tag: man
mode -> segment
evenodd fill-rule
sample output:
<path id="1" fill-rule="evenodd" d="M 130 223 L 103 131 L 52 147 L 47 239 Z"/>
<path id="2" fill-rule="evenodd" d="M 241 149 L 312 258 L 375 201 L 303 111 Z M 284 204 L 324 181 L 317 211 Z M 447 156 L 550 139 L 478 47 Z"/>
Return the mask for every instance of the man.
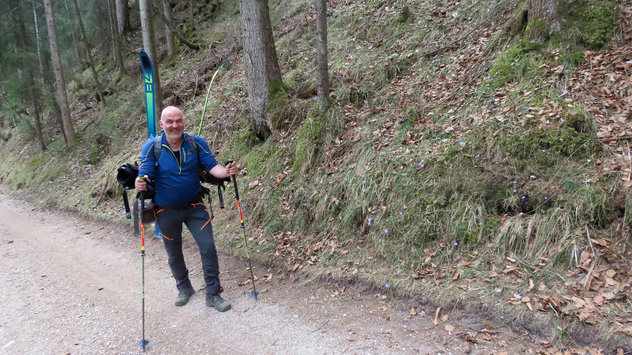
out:
<path id="1" fill-rule="evenodd" d="M 156 163 L 153 139 L 143 145 L 141 153 L 141 163 L 135 185 L 138 192 L 147 190 L 146 180 L 155 183 L 155 205 L 156 219 L 163 236 L 163 241 L 168 257 L 168 261 L 179 292 L 175 301 L 175 306 L 184 306 L 195 292 L 190 281 L 182 250 L 182 224 L 185 224 L 193 236 L 199 248 L 206 285 L 206 305 L 222 312 L 231 309 L 231 304 L 220 296 L 221 288 L 219 278 L 219 269 L 216 249 L 213 237 L 210 216 L 200 194 L 202 190 L 199 179 L 200 167 L 217 178 L 223 179 L 238 173 L 238 169 L 234 161 L 225 167 L 217 163 L 204 139 L 197 136 L 184 134 L 184 118 L 181 110 L 173 106 L 168 106 L 162 112 L 159 124 L 164 132 L 161 138 L 161 150 Z M 197 155 L 192 148 L 193 144 L 197 144 Z"/>

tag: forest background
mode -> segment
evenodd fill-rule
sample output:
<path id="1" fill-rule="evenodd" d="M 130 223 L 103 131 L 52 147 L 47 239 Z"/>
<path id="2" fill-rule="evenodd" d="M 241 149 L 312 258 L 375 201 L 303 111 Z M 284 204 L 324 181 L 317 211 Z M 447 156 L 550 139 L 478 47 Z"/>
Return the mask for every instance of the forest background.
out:
<path id="1" fill-rule="evenodd" d="M 525 337 L 537 333 L 545 352 L 563 349 L 594 349 L 609 352 L 632 351 L 630 228 L 632 224 L 631 179 L 632 5 L 625 0 L 421 1 L 405 0 L 257 1 L 140 1 L 1 0 L 0 43 L 0 183 L 61 208 L 112 221 L 124 221 L 122 190 L 115 179 L 118 166 L 135 160 L 146 137 L 146 114 L 138 50 L 146 49 L 157 69 L 157 108 L 175 104 L 184 110 L 189 132 L 200 132 L 221 162 L 233 156 L 244 169 L 238 180 L 253 260 L 285 267 L 284 277 L 302 273 L 333 282 L 364 283 L 390 296 L 412 298 L 411 317 L 422 307 L 440 308 L 456 308 L 504 321 Z M 216 211 L 215 227 L 218 244 L 236 255 L 243 255 L 243 243 L 236 213 L 229 208 Z M 482 330 L 477 341 L 485 341 L 490 331 Z"/>

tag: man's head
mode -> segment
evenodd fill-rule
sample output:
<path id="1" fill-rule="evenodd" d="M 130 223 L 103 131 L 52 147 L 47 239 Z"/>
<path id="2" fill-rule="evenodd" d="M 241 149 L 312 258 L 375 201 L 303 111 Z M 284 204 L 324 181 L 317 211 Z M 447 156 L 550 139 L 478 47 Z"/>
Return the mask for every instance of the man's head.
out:
<path id="1" fill-rule="evenodd" d="M 181 139 L 182 135 L 184 131 L 184 121 L 183 114 L 181 110 L 174 106 L 169 106 L 164 108 L 161 114 L 159 125 L 164 131 L 166 135 L 167 139 L 172 141 Z"/>

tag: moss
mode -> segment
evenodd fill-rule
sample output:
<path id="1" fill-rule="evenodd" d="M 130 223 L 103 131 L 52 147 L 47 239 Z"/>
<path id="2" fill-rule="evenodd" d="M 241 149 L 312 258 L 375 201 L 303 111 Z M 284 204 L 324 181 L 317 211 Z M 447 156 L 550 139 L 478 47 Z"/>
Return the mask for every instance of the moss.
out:
<path id="1" fill-rule="evenodd" d="M 529 159 L 538 163 L 542 166 L 551 166 L 556 163 L 559 157 L 572 157 L 576 159 L 584 159 L 592 154 L 594 147 L 593 134 L 579 133 L 572 127 L 567 124 L 563 124 L 559 129 L 551 128 L 547 129 L 543 129 L 539 127 L 534 127 L 523 134 L 511 136 L 506 136 L 502 138 L 502 145 L 515 157 L 519 159 Z"/>
<path id="2" fill-rule="evenodd" d="M 261 142 L 256 135 L 251 129 L 252 128 L 248 127 L 237 134 L 234 140 L 234 156 L 243 156 L 247 154 L 250 149 L 254 147 Z"/>
<path id="3" fill-rule="evenodd" d="M 508 21 L 507 21 L 503 27 L 502 32 L 506 35 L 510 37 L 517 35 L 522 34 L 527 26 L 528 18 L 528 14 L 529 2 L 525 1 L 522 1 L 514 16 Z"/>
<path id="4" fill-rule="evenodd" d="M 547 26 L 546 22 L 541 20 L 532 20 L 527 24 L 525 32 L 530 33 L 533 31 L 537 31 L 538 33 L 542 33 L 546 30 L 546 26 Z"/>
<path id="5" fill-rule="evenodd" d="M 562 24 L 562 29 L 570 35 L 569 40 L 576 42 L 581 45 L 597 51 L 606 47 L 614 35 L 616 27 L 616 13 L 606 2 L 590 2 L 585 0 L 575 1 L 566 0 L 561 2 L 558 10 L 566 19 Z"/>
<path id="6" fill-rule="evenodd" d="M 498 58 L 490 70 L 490 81 L 487 82 L 491 89 L 496 89 L 502 87 L 506 83 L 517 81 L 523 78 L 528 79 L 534 77 L 540 73 L 538 68 L 545 59 L 537 51 L 542 48 L 541 44 L 534 43 L 524 39 L 519 42 Z"/>

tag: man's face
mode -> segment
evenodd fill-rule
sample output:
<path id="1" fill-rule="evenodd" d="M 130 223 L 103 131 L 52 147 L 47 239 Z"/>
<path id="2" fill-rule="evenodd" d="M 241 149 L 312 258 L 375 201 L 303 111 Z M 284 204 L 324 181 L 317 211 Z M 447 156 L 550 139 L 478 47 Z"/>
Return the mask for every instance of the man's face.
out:
<path id="1" fill-rule="evenodd" d="M 184 131 L 184 123 L 183 119 L 182 114 L 179 110 L 172 109 L 164 111 L 161 118 L 159 123 L 161 128 L 165 131 L 167 138 L 171 140 L 175 140 L 180 139 Z"/>

